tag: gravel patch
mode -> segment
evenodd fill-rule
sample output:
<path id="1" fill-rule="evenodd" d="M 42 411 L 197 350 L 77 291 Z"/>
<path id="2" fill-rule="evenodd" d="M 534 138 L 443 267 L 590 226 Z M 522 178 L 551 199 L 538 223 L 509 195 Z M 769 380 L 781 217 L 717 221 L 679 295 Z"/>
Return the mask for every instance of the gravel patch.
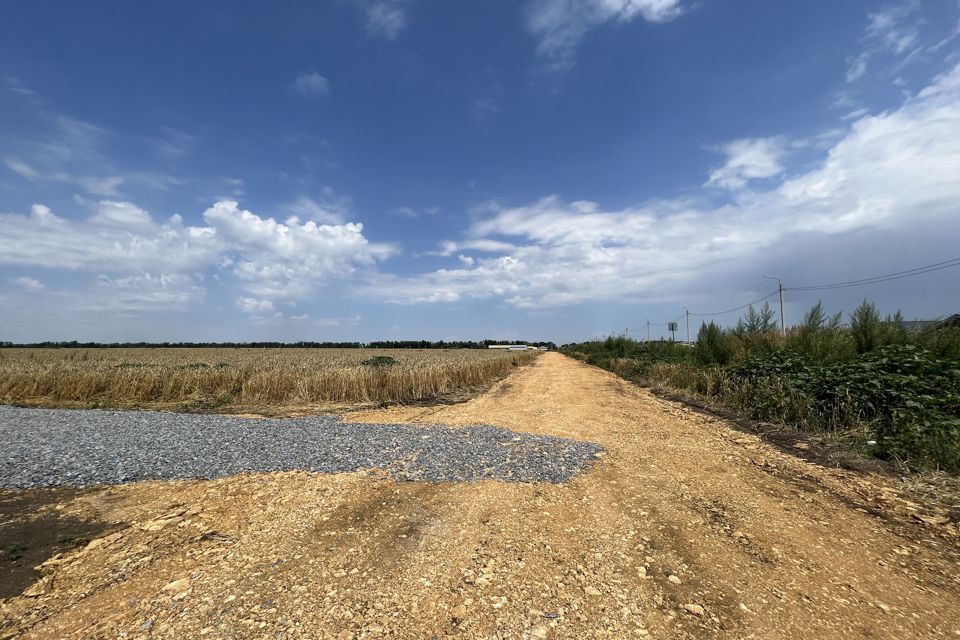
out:
<path id="1" fill-rule="evenodd" d="M 334 416 L 268 419 L 142 411 L 36 409 L 0 406 L 0 487 L 21 489 L 50 486 L 86 486 L 160 479 L 215 478 L 239 473 L 296 470 L 328 473 L 349 472 L 364 469 L 383 469 L 399 480 L 453 482 L 493 479 L 512 482 L 565 482 L 590 464 L 602 447 L 589 442 L 517 432 L 487 425 L 462 426 L 347 423 Z"/>

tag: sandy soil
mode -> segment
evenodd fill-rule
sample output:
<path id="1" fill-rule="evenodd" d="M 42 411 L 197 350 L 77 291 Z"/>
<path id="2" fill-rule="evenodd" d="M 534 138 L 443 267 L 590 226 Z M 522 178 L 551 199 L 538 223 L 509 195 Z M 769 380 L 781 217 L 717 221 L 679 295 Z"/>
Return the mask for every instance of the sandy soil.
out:
<path id="1" fill-rule="evenodd" d="M 882 478 L 823 468 L 780 451 L 714 417 L 657 398 L 605 372 L 550 353 L 468 403 L 432 408 L 403 408 L 350 414 L 350 420 L 468 423 L 485 422 L 514 429 L 593 440 L 607 449 L 590 470 L 566 485 L 400 483 L 362 473 L 325 476 L 297 473 L 247 475 L 218 480 L 126 485 L 38 501 L 33 518 L 88 522 L 107 532 L 81 548 L 61 551 L 42 564 L 41 577 L 20 595 L 3 601 L 0 637 L 73 638 L 159 637 L 198 638 L 930 638 L 960 637 L 960 532 L 955 524 L 904 499 Z"/>

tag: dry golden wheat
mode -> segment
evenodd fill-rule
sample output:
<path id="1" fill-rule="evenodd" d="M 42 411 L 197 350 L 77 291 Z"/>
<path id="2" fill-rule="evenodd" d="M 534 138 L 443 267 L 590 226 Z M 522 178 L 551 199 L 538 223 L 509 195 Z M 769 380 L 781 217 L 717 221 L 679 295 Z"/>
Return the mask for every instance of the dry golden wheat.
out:
<path id="1" fill-rule="evenodd" d="M 7 349 L 0 351 L 0 401 L 5 403 L 68 404 L 89 404 L 125 406 L 186 403 L 245 406 L 294 406 L 383 402 L 405 402 L 437 398 L 488 384 L 538 355 L 532 351 L 469 350 L 275 349 L 229 348 L 121 348 L 115 349 Z M 363 365 L 362 361 L 378 355 L 396 358 L 397 364 L 382 366 Z"/>

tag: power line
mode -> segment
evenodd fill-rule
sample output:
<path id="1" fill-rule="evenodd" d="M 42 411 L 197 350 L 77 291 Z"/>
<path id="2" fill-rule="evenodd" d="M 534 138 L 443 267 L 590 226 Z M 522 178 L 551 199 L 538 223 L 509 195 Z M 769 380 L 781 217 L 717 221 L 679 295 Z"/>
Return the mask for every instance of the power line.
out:
<path id="1" fill-rule="evenodd" d="M 804 291 L 822 290 L 852 287 L 894 280 L 911 277 L 958 266 L 960 266 L 960 258 L 953 259 L 903 271 L 856 280 L 828 284 L 797 287 L 785 287 L 785 290 Z"/>
<path id="2" fill-rule="evenodd" d="M 711 313 L 701 313 L 687 312 L 687 316 L 705 317 L 718 316 L 742 310 L 759 303 L 767 300 L 783 291 L 814 291 L 854 287 L 891 281 L 920 275 L 946 269 L 960 266 L 960 257 L 902 271 L 855 280 L 826 284 L 795 287 L 781 287 L 756 300 L 733 308 Z M 678 322 L 685 317 L 681 316 L 667 323 L 653 323 L 647 322 L 648 327 L 667 327 L 671 323 Z"/>
<path id="3" fill-rule="evenodd" d="M 740 306 L 722 311 L 711 313 L 694 313 L 692 312 L 688 315 L 702 317 L 723 315 L 725 314 L 744 309 L 750 306 L 766 300 L 779 293 L 779 289 L 778 289 L 758 299 Z"/>

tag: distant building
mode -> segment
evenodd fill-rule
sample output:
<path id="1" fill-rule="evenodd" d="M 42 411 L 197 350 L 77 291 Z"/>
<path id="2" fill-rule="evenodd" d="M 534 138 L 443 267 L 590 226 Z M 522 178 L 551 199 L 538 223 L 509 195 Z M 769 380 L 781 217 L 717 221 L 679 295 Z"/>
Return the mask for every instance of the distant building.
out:
<path id="1" fill-rule="evenodd" d="M 941 320 L 935 322 L 934 328 L 939 329 L 939 328 L 954 327 L 960 327 L 960 314 L 954 314 Z"/>
<path id="2" fill-rule="evenodd" d="M 520 350 L 536 350 L 538 347 L 521 344 L 516 344 L 514 345 L 488 345 L 489 349 Z"/>
<path id="3" fill-rule="evenodd" d="M 955 314 L 938 320 L 908 320 L 902 322 L 902 326 L 909 331 L 918 332 L 928 330 L 935 330 L 953 327 L 960 327 L 960 314 Z"/>

